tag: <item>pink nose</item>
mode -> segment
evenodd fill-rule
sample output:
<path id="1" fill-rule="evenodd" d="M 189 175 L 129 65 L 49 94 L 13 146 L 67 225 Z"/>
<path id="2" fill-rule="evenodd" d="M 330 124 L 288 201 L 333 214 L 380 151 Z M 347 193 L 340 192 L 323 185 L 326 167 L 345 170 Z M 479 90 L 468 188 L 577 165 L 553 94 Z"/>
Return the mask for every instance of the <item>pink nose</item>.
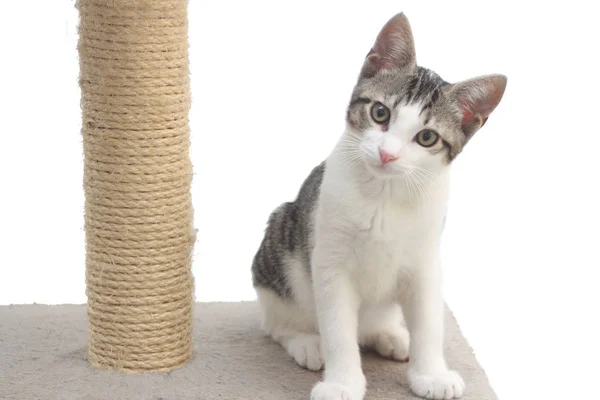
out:
<path id="1" fill-rule="evenodd" d="M 384 164 L 391 162 L 398 159 L 398 157 L 388 153 L 381 149 L 379 149 L 379 153 L 381 161 Z"/>

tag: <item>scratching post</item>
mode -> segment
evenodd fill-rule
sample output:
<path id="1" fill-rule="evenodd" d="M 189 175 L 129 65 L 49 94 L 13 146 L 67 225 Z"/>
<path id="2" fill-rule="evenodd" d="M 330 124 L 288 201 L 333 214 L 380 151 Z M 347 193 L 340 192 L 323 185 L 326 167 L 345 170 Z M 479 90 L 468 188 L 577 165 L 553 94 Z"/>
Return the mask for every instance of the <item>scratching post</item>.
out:
<path id="1" fill-rule="evenodd" d="M 191 272 L 191 254 L 195 235 L 190 190 L 192 171 L 189 155 L 189 132 L 188 113 L 190 102 L 188 66 L 187 0 L 79 0 L 77 5 L 80 15 L 79 35 L 80 83 L 82 99 L 85 203 L 87 310 L 89 324 L 88 358 L 92 365 L 104 369 L 135 371 L 169 371 L 186 363 L 191 357 L 193 278 Z"/>

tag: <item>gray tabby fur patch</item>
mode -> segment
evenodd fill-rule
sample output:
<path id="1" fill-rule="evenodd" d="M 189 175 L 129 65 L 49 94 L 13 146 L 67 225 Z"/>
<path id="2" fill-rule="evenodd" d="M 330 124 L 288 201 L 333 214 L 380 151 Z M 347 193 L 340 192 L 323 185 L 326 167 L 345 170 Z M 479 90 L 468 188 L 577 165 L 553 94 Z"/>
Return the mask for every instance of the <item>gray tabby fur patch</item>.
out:
<path id="1" fill-rule="evenodd" d="M 264 287 L 272 290 L 284 298 L 291 297 L 292 289 L 287 278 L 288 259 L 299 259 L 309 272 L 310 268 L 310 255 L 314 246 L 312 238 L 313 226 L 313 217 L 325 168 L 325 161 L 318 166 L 314 168 L 303 184 L 295 201 L 283 203 L 270 215 L 265 235 L 258 251 L 255 256 L 252 267 L 253 283 L 255 287 Z"/>

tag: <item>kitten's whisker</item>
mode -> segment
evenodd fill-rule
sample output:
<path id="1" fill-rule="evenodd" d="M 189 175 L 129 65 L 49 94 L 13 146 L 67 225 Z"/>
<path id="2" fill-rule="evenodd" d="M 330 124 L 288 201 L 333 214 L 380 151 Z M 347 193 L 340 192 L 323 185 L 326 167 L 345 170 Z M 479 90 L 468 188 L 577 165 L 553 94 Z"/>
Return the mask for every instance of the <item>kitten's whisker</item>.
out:
<path id="1" fill-rule="evenodd" d="M 433 180 L 434 179 L 437 177 L 435 174 L 428 170 L 424 168 L 416 166 L 413 166 L 414 171 L 419 173 L 424 176 L 426 176 L 431 179 Z"/>
<path id="2" fill-rule="evenodd" d="M 405 178 L 405 180 L 409 189 L 409 197 L 410 205 L 413 206 L 414 206 L 413 200 L 417 200 L 416 198 L 416 194 L 415 189 L 411 180 L 409 176 L 407 175 Z"/>
<path id="3" fill-rule="evenodd" d="M 436 178 L 437 177 L 435 174 L 428 170 L 420 167 L 415 167 L 415 171 L 421 174 L 422 175 L 427 177 L 432 180 Z"/>
<path id="4" fill-rule="evenodd" d="M 353 146 L 339 146 L 335 149 L 338 150 L 344 150 L 348 151 L 349 150 L 359 152 L 359 149 L 357 147 Z"/>
<path id="5" fill-rule="evenodd" d="M 350 137 L 344 137 L 338 142 L 342 143 L 346 142 L 353 143 L 360 143 L 360 141 L 354 138 Z"/>
<path id="6" fill-rule="evenodd" d="M 413 171 L 415 178 L 419 180 L 423 186 L 428 188 L 434 181 L 433 178 L 430 177 L 424 174 L 423 175 L 423 171 L 415 170 Z"/>
<path id="7" fill-rule="evenodd" d="M 429 200 L 431 199 L 429 191 L 429 185 L 428 185 L 424 182 L 422 176 L 421 178 L 418 174 L 414 174 L 414 181 L 418 188 L 420 192 L 421 197 L 427 199 L 425 200 Z"/>
<path id="8" fill-rule="evenodd" d="M 336 149 L 352 149 L 358 151 L 359 151 L 359 147 L 357 145 L 348 143 L 344 143 L 342 144 L 337 146 Z"/>
<path id="9" fill-rule="evenodd" d="M 338 155 L 336 156 L 345 157 L 354 157 L 358 158 L 360 157 L 360 153 L 351 151 L 343 151 L 345 152 L 341 152 L 335 153 Z"/>
<path id="10" fill-rule="evenodd" d="M 422 202 L 421 203 L 422 198 L 421 197 L 421 193 L 420 188 L 417 183 L 413 178 L 411 175 L 410 180 L 413 186 L 415 193 L 416 200 L 417 204 L 417 208 L 421 208 Z"/>
<path id="11" fill-rule="evenodd" d="M 402 178 L 402 181 L 404 185 L 405 191 L 409 196 L 409 201 L 410 199 L 409 191 L 408 187 L 407 180 L 405 177 L 403 180 Z"/>
<path id="12" fill-rule="evenodd" d="M 433 179 L 436 178 L 436 175 L 430 171 L 426 169 L 409 163 L 405 161 L 399 160 L 398 162 L 400 166 L 401 166 L 411 171 L 417 171 L 423 175 L 425 175 L 429 178 Z"/>
<path id="13" fill-rule="evenodd" d="M 340 151 L 336 153 L 337 155 L 344 156 L 348 156 L 348 155 L 360 157 L 361 155 L 361 153 L 357 151 L 351 150 L 348 150 L 344 151 Z"/>
<path id="14" fill-rule="evenodd" d="M 353 143 L 359 144 L 362 142 L 361 138 L 353 136 L 345 136 L 341 141 L 341 142 L 346 141 Z"/>
<path id="15" fill-rule="evenodd" d="M 342 152 L 337 152 L 336 154 L 342 161 L 350 163 L 350 164 L 355 163 L 359 163 L 361 159 L 361 154 L 357 151 L 344 151 Z"/>

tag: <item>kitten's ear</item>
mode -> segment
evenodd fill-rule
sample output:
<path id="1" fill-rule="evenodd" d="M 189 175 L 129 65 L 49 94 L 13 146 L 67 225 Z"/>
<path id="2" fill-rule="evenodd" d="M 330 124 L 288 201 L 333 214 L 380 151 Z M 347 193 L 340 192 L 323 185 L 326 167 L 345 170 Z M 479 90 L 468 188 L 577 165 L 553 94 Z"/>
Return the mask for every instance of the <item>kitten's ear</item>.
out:
<path id="1" fill-rule="evenodd" d="M 479 77 L 471 79 L 448 86 L 446 95 L 457 107 L 461 120 L 461 125 L 464 133 L 469 138 L 484 125 L 490 115 L 500 102 L 504 94 L 507 82 L 507 76 L 497 74 Z"/>
<path id="2" fill-rule="evenodd" d="M 375 43 L 373 47 L 368 54 L 364 63 L 361 73 L 361 77 L 368 78 L 373 76 L 379 71 L 383 69 L 401 69 L 416 64 L 416 56 L 412 32 L 409 21 L 403 13 L 399 13 L 388 21 L 377 36 Z"/>

